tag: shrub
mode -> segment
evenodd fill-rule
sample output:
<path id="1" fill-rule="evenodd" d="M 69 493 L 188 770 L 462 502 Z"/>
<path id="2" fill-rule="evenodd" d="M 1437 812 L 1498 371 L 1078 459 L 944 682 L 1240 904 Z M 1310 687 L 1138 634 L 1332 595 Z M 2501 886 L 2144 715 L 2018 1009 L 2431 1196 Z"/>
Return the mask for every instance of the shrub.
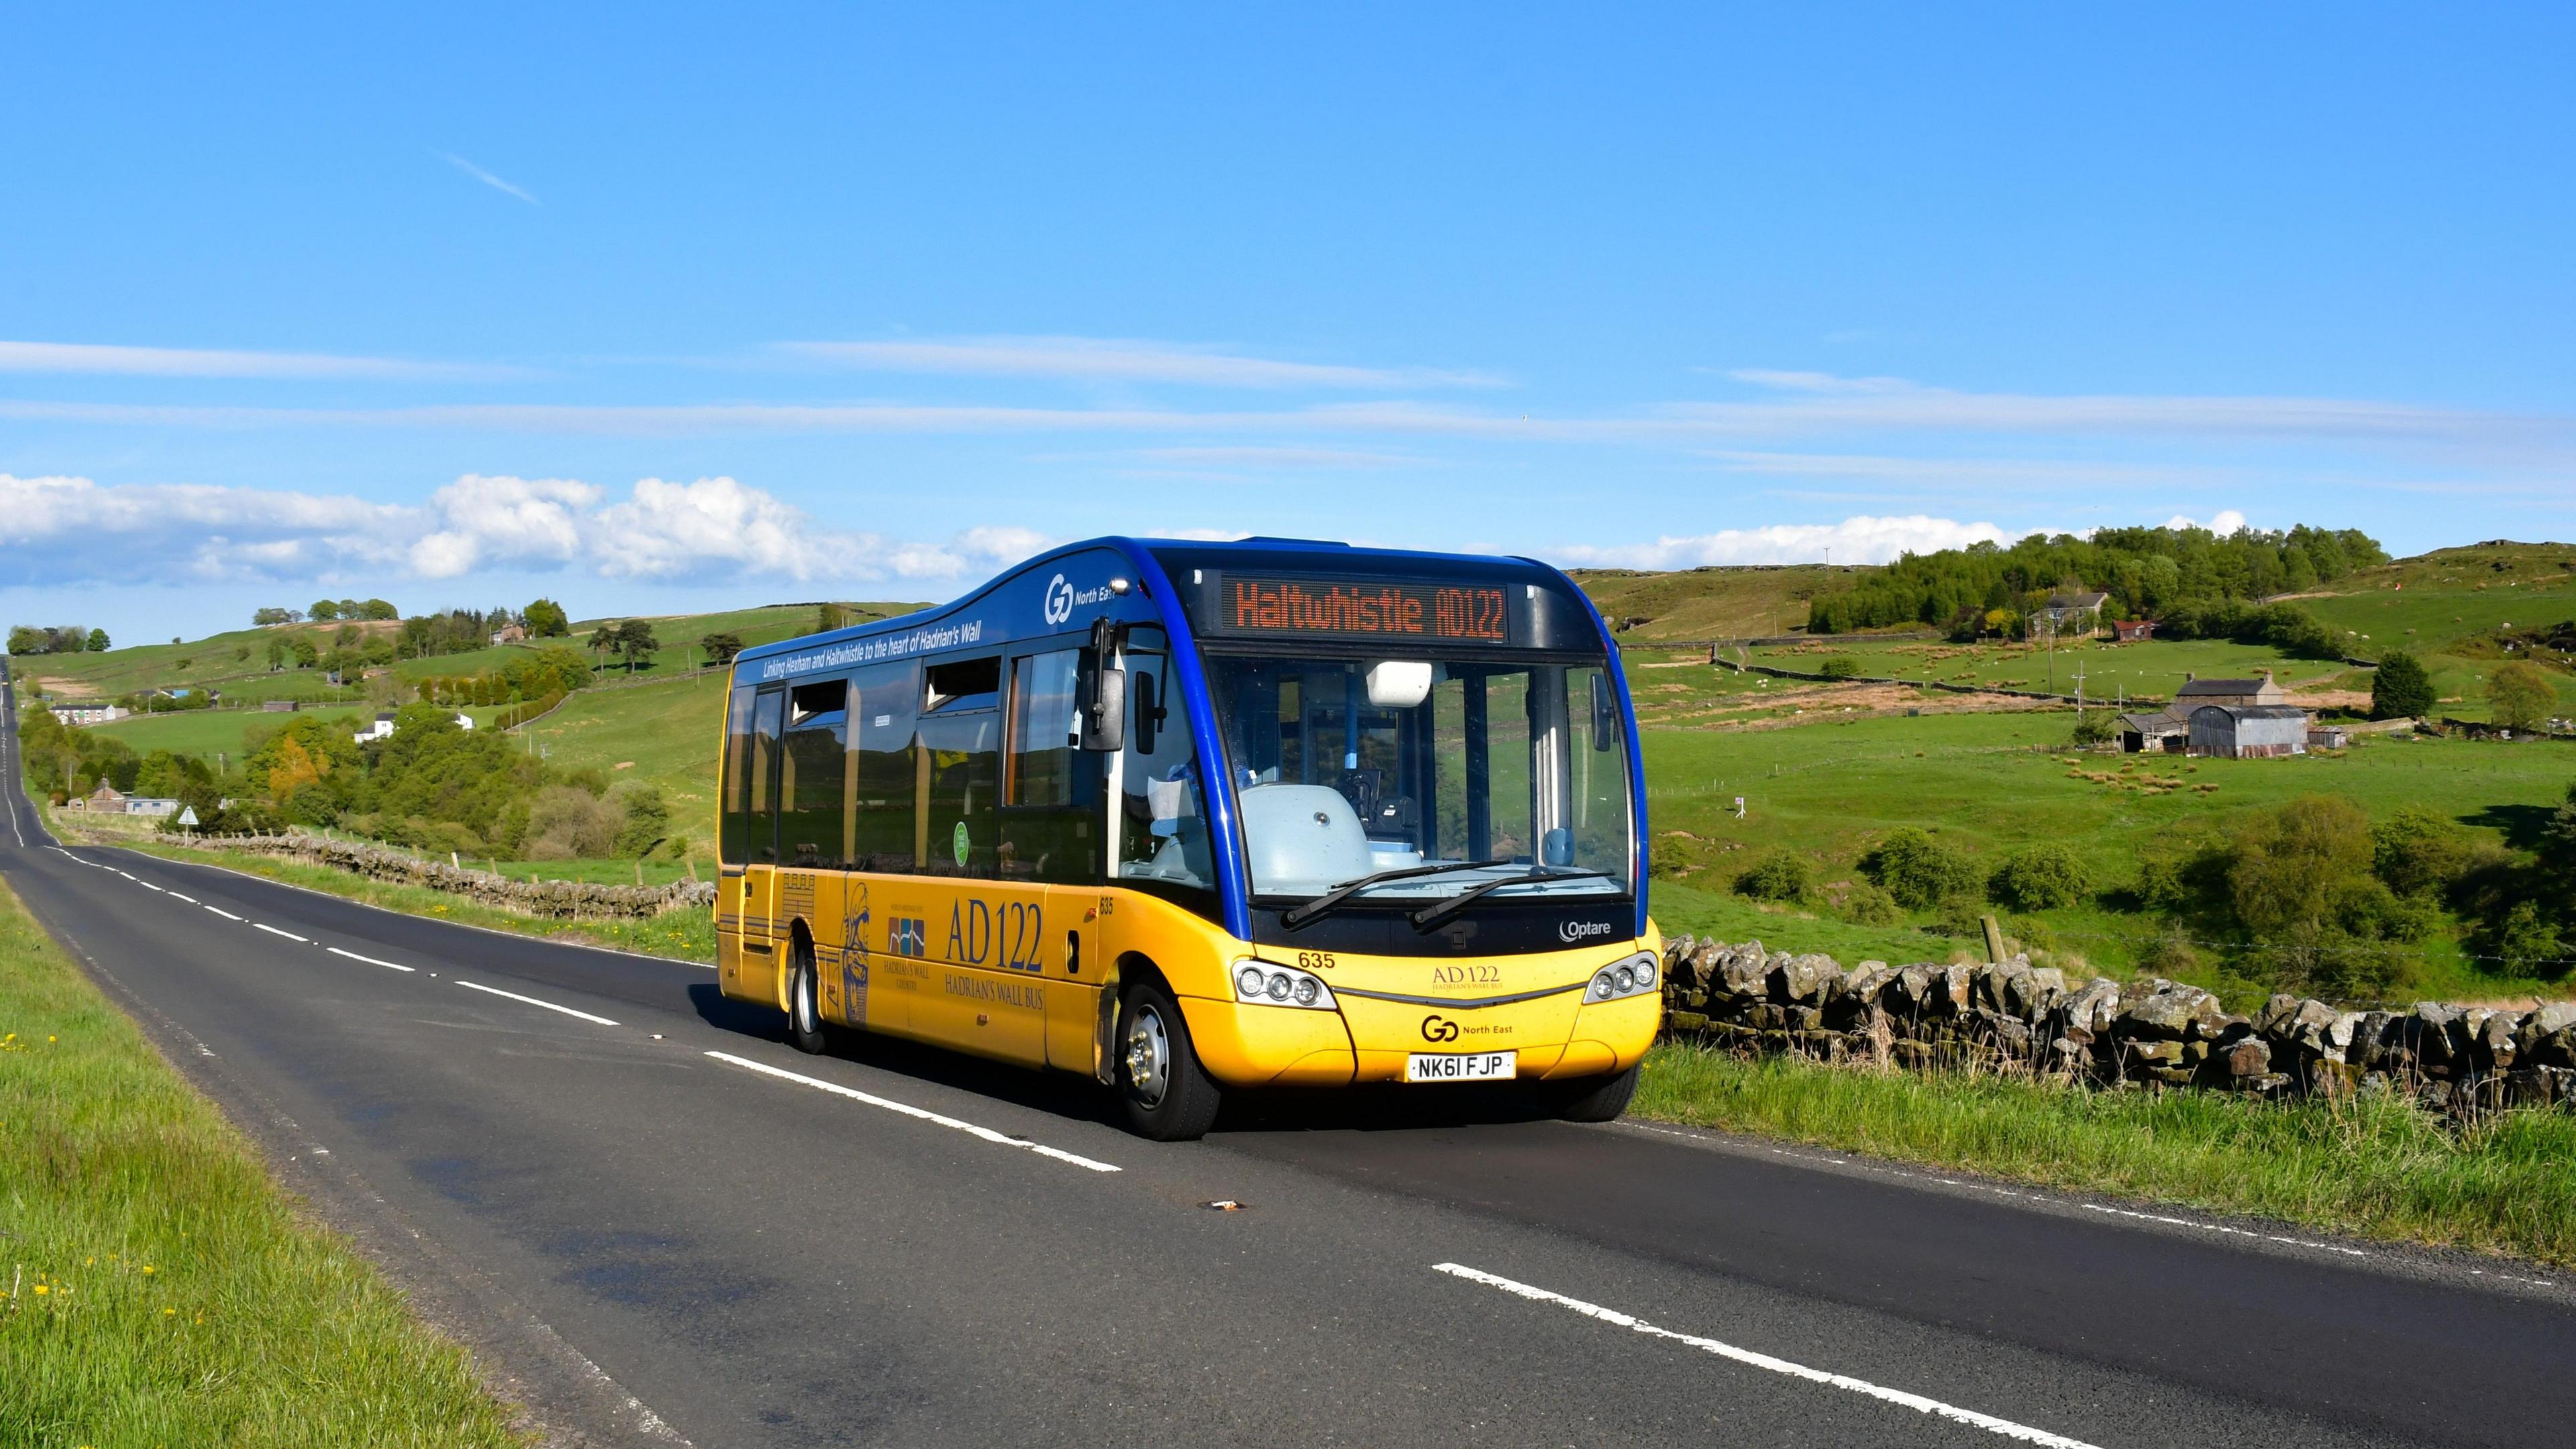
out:
<path id="1" fill-rule="evenodd" d="M 2486 692 L 2493 721 L 2498 725 L 2517 730 L 2538 730 L 2555 714 L 2557 695 L 2549 673 L 2528 661 L 2516 661 L 2497 668 L 2487 682 Z"/>
<path id="2" fill-rule="evenodd" d="M 524 857 L 533 860 L 599 859 L 611 857 L 625 819 L 619 803 L 574 786 L 552 786 L 538 791 L 530 804 Z"/>
<path id="3" fill-rule="evenodd" d="M 2097 710 L 2079 713 L 2075 722 L 2071 737 L 2074 744 L 2087 747 L 2109 743 L 2116 733 L 2116 721 L 2111 710 Z"/>
<path id="4" fill-rule="evenodd" d="M 1888 833 L 1860 860 L 1860 868 L 1867 877 L 1886 890 L 1898 904 L 1910 909 L 1927 909 L 1948 898 L 1972 893 L 1977 881 L 1976 866 L 1966 854 L 1916 827 L 1901 827 Z"/>
<path id="5" fill-rule="evenodd" d="M 2554 978 L 2569 972 L 2568 945 L 2556 924 L 2543 915 L 2537 903 L 2527 898 L 2513 905 L 2483 943 L 2490 954 L 2504 959 L 2499 963 L 2511 974 Z"/>
<path id="6" fill-rule="evenodd" d="M 1757 900 L 1792 902 L 1804 899 L 1815 890 L 1815 873 L 1812 861 L 1803 854 L 1782 849 L 1774 849 L 1757 858 L 1738 874 L 1733 884 L 1736 893 Z"/>
<path id="7" fill-rule="evenodd" d="M 2005 859 L 1989 877 L 1988 888 L 1992 898 L 2015 909 L 2029 911 L 2059 908 L 2076 904 L 2090 892 L 2089 871 L 2068 848 L 2050 842 L 2023 847 Z"/>
<path id="8" fill-rule="evenodd" d="M 2429 713 L 2436 702 L 2434 689 L 2428 672 L 2413 655 L 2399 651 L 2384 656 L 2374 673 L 2370 714 L 2373 719 L 2416 718 Z"/>
<path id="9" fill-rule="evenodd" d="M 1902 912 L 1891 895 L 1876 885 L 1864 881 L 1855 883 L 1844 895 L 1836 913 L 1854 924 L 1876 926 L 1894 925 L 1902 920 Z"/>
<path id="10" fill-rule="evenodd" d="M 2373 871 L 2389 889 L 2403 896 L 2437 896 L 2452 887 L 2470 867 L 2474 851 L 2469 835 L 2439 812 L 2420 805 L 2407 805 L 2370 827 Z"/>
<path id="11" fill-rule="evenodd" d="M 1857 659 L 1847 656 L 1834 656 L 1821 661 L 1817 672 L 1822 678 L 1838 680 L 1854 678 L 1860 673 Z"/>
<path id="12" fill-rule="evenodd" d="M 2294 926 L 2321 927 L 2332 918 L 2339 888 L 2371 868 L 2374 848 L 2366 815 L 2356 806 L 2335 797 L 2312 795 L 2296 799 L 2247 823 L 2237 834 L 2228 871 L 2229 892 L 2236 914 L 2245 926 L 2257 933 L 2275 933 Z"/>
<path id="13" fill-rule="evenodd" d="M 657 786 L 639 781 L 623 783 L 611 792 L 611 800 L 619 809 L 623 818 L 614 842 L 615 853 L 622 858 L 641 858 L 649 854 L 669 834 L 670 816 L 661 792 Z"/>

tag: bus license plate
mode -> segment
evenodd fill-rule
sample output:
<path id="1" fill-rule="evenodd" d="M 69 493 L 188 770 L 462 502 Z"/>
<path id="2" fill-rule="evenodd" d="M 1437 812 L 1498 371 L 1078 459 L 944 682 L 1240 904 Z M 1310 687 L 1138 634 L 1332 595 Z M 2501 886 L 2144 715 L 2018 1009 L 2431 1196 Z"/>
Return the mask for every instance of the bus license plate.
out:
<path id="1" fill-rule="evenodd" d="M 1516 1075 L 1516 1051 L 1462 1054 L 1412 1054 L 1408 1056 L 1405 1079 L 1409 1083 L 1510 1079 Z"/>

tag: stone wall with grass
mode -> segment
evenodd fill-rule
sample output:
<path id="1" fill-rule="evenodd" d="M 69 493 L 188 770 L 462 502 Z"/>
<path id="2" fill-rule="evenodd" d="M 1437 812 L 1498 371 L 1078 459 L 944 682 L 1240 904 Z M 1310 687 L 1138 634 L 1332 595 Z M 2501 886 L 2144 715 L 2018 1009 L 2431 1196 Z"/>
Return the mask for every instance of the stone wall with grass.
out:
<path id="1" fill-rule="evenodd" d="M 1758 940 L 1735 945 L 1684 936 L 1667 943 L 1665 990 L 1667 1032 L 1678 1040 L 1888 1067 L 1982 1070 L 2111 1087 L 2156 1086 L 2285 1095 L 2397 1092 L 2461 1117 L 2509 1107 L 2576 1103 L 2576 1002 L 2549 1002 L 2526 1011 L 2420 1003 L 2407 1010 L 2345 1011 L 2317 999 L 2275 994 L 2254 1016 L 2228 1013 L 2210 991 L 2159 979 L 2125 984 L 2102 978 L 2077 980 L 2018 956 L 1998 964 L 1891 964 L 1865 960 L 1847 971 L 1827 955 L 1769 952 Z"/>
<path id="2" fill-rule="evenodd" d="M 708 909 L 716 896 L 714 882 L 683 881 L 657 887 L 565 881 L 524 881 L 435 860 L 425 860 L 388 847 L 303 834 L 195 839 L 162 836 L 162 841 L 290 859 L 374 879 L 437 890 L 505 910 L 556 920 L 642 919 L 686 908 Z"/>

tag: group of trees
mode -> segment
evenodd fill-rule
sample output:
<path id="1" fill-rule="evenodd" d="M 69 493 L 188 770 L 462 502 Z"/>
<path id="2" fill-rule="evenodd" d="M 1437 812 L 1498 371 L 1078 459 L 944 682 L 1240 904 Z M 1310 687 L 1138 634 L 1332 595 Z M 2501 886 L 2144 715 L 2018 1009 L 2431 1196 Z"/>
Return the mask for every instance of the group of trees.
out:
<path id="1" fill-rule="evenodd" d="M 2559 715 L 2559 698 L 2553 675 L 2539 664 L 2517 659 L 2497 667 L 2486 679 L 2485 691 L 2492 723 L 2516 731 L 2540 731 Z M 2404 651 L 2392 651 L 2379 660 L 2373 678 L 2371 715 L 2372 719 L 2419 718 L 2429 715 L 2437 702 L 2433 681 L 2421 661 Z"/>
<path id="2" fill-rule="evenodd" d="M 623 659 L 630 674 L 662 647 L 650 622 L 641 618 L 620 622 L 606 622 L 594 629 L 589 640 L 591 651 L 604 656 L 614 655 Z"/>
<path id="3" fill-rule="evenodd" d="M 559 644 L 515 657 L 498 669 L 461 677 L 433 677 L 420 680 L 414 690 L 420 701 L 450 706 L 503 704 L 539 699 L 579 689 L 589 682 L 590 666 L 577 651 Z"/>
<path id="4" fill-rule="evenodd" d="M 245 763 L 245 781 L 282 820 L 311 826 L 338 825 L 399 845 L 500 858 L 555 859 L 610 856 L 640 857 L 667 843 L 670 815 L 656 787 L 627 781 L 612 790 L 598 771 L 559 772 L 518 750 L 514 741 L 496 731 L 459 729 L 447 708 L 415 703 L 397 712 L 392 736 L 360 746 L 343 721 L 300 715 L 264 741 Z"/>
<path id="5" fill-rule="evenodd" d="M 10 629 L 7 638 L 7 654 L 17 656 L 87 652 L 104 652 L 110 648 L 110 638 L 103 629 L 85 629 L 77 625 L 52 627 L 16 626 Z"/>
<path id="6" fill-rule="evenodd" d="M 1808 629 L 1818 634 L 1911 624 L 1976 631 L 1994 625 L 2012 631 L 2056 589 L 2075 587 L 2110 594 L 2106 612 L 2113 618 L 2152 617 L 2168 622 L 2179 606 L 2253 601 L 2284 592 L 2300 592 L 2389 558 L 2378 543 L 2357 530 L 2328 530 L 2301 526 L 2282 532 L 2244 530 L 2222 537 L 2198 528 L 2101 529 L 2089 537 L 2032 535 L 2006 549 L 1987 542 L 1925 555 L 1907 554 L 1851 591 L 1811 600 Z M 2247 627 L 2233 615 L 2217 631 Z"/>
<path id="7" fill-rule="evenodd" d="M 501 606 L 488 611 L 450 609 L 438 618 L 473 620 L 479 643 L 506 626 L 517 624 L 532 638 L 565 637 L 570 634 L 570 620 L 560 603 L 541 597 L 516 613 Z M 267 627 L 312 622 L 352 621 L 357 622 L 391 621 L 403 618 L 396 606 L 380 598 L 363 599 L 319 599 L 304 610 L 275 605 L 254 610 L 253 625 Z"/>

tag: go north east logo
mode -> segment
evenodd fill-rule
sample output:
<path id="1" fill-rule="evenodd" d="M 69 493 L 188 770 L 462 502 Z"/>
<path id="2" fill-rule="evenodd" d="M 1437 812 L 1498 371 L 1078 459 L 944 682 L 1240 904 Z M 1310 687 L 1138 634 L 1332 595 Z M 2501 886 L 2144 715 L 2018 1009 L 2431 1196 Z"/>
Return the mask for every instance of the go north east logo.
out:
<path id="1" fill-rule="evenodd" d="M 1075 607 L 1103 603 L 1111 594 L 1105 586 L 1077 589 L 1060 573 L 1052 577 L 1045 591 L 1043 611 L 1045 621 L 1051 625 L 1060 625 L 1069 621 Z"/>

